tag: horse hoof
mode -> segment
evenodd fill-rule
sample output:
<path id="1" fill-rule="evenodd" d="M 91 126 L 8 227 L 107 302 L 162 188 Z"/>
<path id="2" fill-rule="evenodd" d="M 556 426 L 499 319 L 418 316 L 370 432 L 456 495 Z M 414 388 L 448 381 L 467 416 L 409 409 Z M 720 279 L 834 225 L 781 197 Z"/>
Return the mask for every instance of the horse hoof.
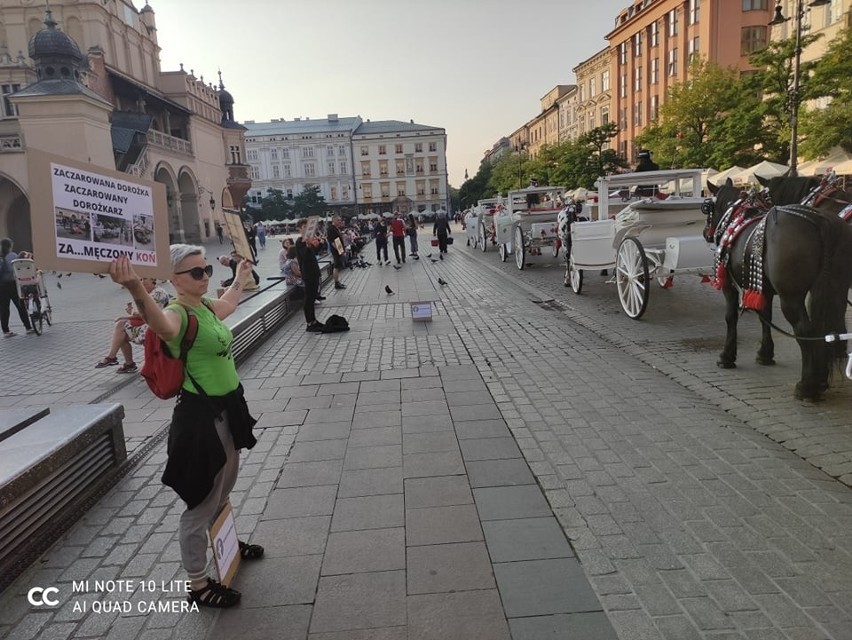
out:
<path id="1" fill-rule="evenodd" d="M 797 400 L 815 402 L 823 401 L 823 397 L 821 391 L 809 386 L 807 388 L 800 383 L 797 383 L 795 389 L 794 396 Z"/>
<path id="2" fill-rule="evenodd" d="M 776 364 L 775 358 L 770 358 L 756 357 L 756 363 L 763 366 L 772 366 Z"/>
<path id="3" fill-rule="evenodd" d="M 718 367 L 724 369 L 731 369 L 736 368 L 736 363 L 734 362 L 729 362 L 720 360 L 716 362 L 717 366 Z"/>

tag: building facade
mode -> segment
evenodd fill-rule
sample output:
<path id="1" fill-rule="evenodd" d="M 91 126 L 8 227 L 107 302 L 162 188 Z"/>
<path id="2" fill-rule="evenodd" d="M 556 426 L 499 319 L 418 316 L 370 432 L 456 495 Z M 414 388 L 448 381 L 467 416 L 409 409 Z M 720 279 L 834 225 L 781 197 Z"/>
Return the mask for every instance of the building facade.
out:
<path id="1" fill-rule="evenodd" d="M 36 149 L 88 161 L 91 165 L 117 170 L 166 185 L 170 240 L 199 243 L 214 234 L 216 208 L 238 206 L 250 184 L 245 157 L 242 127 L 233 118 L 233 98 L 224 88 L 220 75 L 218 88 L 184 69 L 164 73 L 160 68 L 155 13 L 148 4 L 138 11 L 130 0 L 105 3 L 94 0 L 54 0 L 45 15 L 42 6 L 15 0 L 0 0 L 0 86 L 2 93 L 0 116 L 0 235 L 10 235 L 20 249 L 31 248 L 29 192 L 48 186 L 37 183 L 27 172 L 27 149 Z"/>
<path id="2" fill-rule="evenodd" d="M 610 79 L 611 75 L 610 66 L 610 49 L 607 47 L 586 60 L 578 64 L 573 70 L 576 77 L 576 105 L 575 110 L 576 138 L 610 121 L 611 97 Z"/>
<path id="3" fill-rule="evenodd" d="M 609 41 L 611 78 L 616 84 L 612 93 L 612 109 L 618 125 L 617 148 L 620 154 L 630 161 L 635 159 L 636 148 L 633 141 L 656 116 L 669 88 L 688 79 L 688 68 L 693 59 L 699 57 L 726 67 L 736 67 L 743 70 L 751 69 L 748 59 L 750 53 L 766 46 L 770 33 L 768 24 L 773 15 L 774 2 L 766 0 L 637 0 L 617 15 L 614 29 L 605 37 Z"/>
<path id="4" fill-rule="evenodd" d="M 578 129 L 576 116 L 578 104 L 578 89 L 577 85 L 572 85 L 572 88 L 563 95 L 557 99 L 556 103 L 558 115 L 558 136 L 559 142 L 576 140 L 578 136 Z"/>

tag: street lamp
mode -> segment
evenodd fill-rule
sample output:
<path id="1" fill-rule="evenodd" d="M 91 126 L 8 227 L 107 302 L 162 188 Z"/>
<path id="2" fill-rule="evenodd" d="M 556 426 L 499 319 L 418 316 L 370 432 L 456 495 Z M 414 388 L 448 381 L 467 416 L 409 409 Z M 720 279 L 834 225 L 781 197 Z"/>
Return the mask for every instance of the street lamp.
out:
<path id="1" fill-rule="evenodd" d="M 790 118 L 791 132 L 789 168 L 788 174 L 794 178 L 797 174 L 797 136 L 798 132 L 799 86 L 800 66 L 802 49 L 801 44 L 802 23 L 805 11 L 803 0 L 796 0 L 795 29 L 795 46 L 792 88 L 790 92 L 791 114 Z M 770 21 L 769 26 L 776 26 L 789 21 L 790 17 L 784 18 L 781 6 L 782 0 L 777 0 L 774 18 Z M 808 3 L 808 7 L 815 7 L 827 5 L 832 0 L 813 0 Z"/>
<path id="2" fill-rule="evenodd" d="M 525 149 L 527 145 L 524 143 L 519 143 L 515 146 L 515 150 L 519 156 L 519 164 L 518 168 L 519 182 L 518 189 L 523 189 L 523 184 L 522 165 L 523 159 L 522 154 Z"/>

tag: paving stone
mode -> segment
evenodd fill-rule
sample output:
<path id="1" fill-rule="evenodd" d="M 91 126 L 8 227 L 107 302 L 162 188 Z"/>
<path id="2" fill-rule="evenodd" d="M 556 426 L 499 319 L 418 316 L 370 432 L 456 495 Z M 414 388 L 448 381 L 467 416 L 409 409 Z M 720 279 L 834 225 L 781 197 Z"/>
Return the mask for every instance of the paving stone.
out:
<path id="1" fill-rule="evenodd" d="M 354 412 L 353 408 L 339 408 L 335 409 L 309 409 L 303 423 L 306 424 L 312 424 L 334 422 L 340 422 L 352 420 Z"/>
<path id="2" fill-rule="evenodd" d="M 505 423 L 502 419 L 492 419 L 490 420 L 454 421 L 455 429 L 459 440 L 474 438 L 511 437 L 511 433 Z"/>
<path id="3" fill-rule="evenodd" d="M 564 533 L 556 520 L 552 518 L 528 518 L 513 520 L 485 521 L 482 526 L 489 551 L 493 562 L 506 562 L 537 559 L 573 557 L 573 552 L 565 537 Z"/>
<path id="4" fill-rule="evenodd" d="M 460 453 L 456 451 L 443 452 L 409 454 L 403 455 L 403 473 L 405 478 L 457 475 L 465 474 L 465 470 Z"/>
<path id="5" fill-rule="evenodd" d="M 471 504 L 466 505 L 446 506 L 413 509 L 409 508 L 405 510 L 405 520 L 406 542 L 408 546 L 423 545 L 431 545 L 456 542 L 478 541 L 484 539 L 476 508 Z"/>
<path id="6" fill-rule="evenodd" d="M 321 424 L 302 425 L 299 430 L 296 436 L 296 442 L 302 442 L 341 439 L 349 437 L 351 428 L 349 420 L 345 422 Z"/>
<path id="7" fill-rule="evenodd" d="M 471 487 L 476 488 L 535 484 L 535 479 L 524 459 L 517 459 L 474 461 L 467 461 L 466 465 Z"/>
<path id="8" fill-rule="evenodd" d="M 288 462 L 285 466 L 281 476 L 277 483 L 275 488 L 282 488 L 327 485 L 336 485 L 339 481 L 343 465 L 343 460 L 328 460 L 316 462 Z"/>
<path id="9" fill-rule="evenodd" d="M 209 636 L 210 640 L 231 640 L 238 637 L 275 638 L 282 640 L 302 640 L 306 637 L 313 607 L 307 605 L 285 606 L 254 608 L 241 602 L 240 606 L 229 611 L 227 616 L 219 616 Z"/>
<path id="10" fill-rule="evenodd" d="M 537 560 L 494 564 L 494 572 L 508 618 L 566 613 L 600 611 L 602 607 L 587 580 L 579 564 L 575 559 L 563 558 L 564 559 Z"/>
<path id="11" fill-rule="evenodd" d="M 396 570 L 406 570 L 406 531 L 402 528 L 392 528 L 388 529 L 372 529 L 368 531 L 347 531 L 330 533 L 322 566 L 321 575 L 328 575 Z"/>
<path id="12" fill-rule="evenodd" d="M 430 477 L 422 478 L 410 478 L 405 481 L 405 503 L 407 509 L 416 509 L 420 508 L 469 504 L 473 504 L 473 497 L 466 477 L 462 475 L 455 476 Z"/>
<path id="13" fill-rule="evenodd" d="M 398 467 L 403 465 L 402 449 L 401 445 L 384 445 L 380 446 L 349 448 L 344 459 L 344 470 L 391 467 Z"/>
<path id="14" fill-rule="evenodd" d="M 509 623 L 513 640 L 525 640 L 564 639 L 575 638 L 585 640 L 619 640 L 605 613 L 599 612 L 581 613 L 561 614 L 510 619 Z"/>
<path id="15" fill-rule="evenodd" d="M 514 439 L 515 438 L 500 438 L 468 439 L 460 441 L 461 448 L 463 457 L 466 462 L 471 461 L 522 458 L 521 453 Z"/>
<path id="16" fill-rule="evenodd" d="M 478 391 L 473 390 L 461 391 L 457 391 L 451 387 L 452 392 L 448 391 L 446 397 L 447 404 L 451 407 L 470 406 L 475 405 L 479 406 L 484 405 L 494 405 L 494 400 L 490 392 L 486 390 Z"/>
<path id="17" fill-rule="evenodd" d="M 407 626 L 375 628 L 360 630 L 350 630 L 342 632 L 311 634 L 308 636 L 308 640 L 410 640 Z"/>
<path id="18" fill-rule="evenodd" d="M 320 396 L 293 397 L 287 400 L 285 409 L 289 411 L 295 410 L 322 409 L 330 408 L 332 397 L 331 395 L 318 395 Z M 254 409 L 257 402 L 253 406 Z"/>
<path id="19" fill-rule="evenodd" d="M 353 431 L 349 438 L 348 447 L 359 447 L 393 445 L 402 445 L 402 430 L 398 425 L 393 427 L 380 427 L 368 429 L 358 429 Z"/>
<path id="20" fill-rule="evenodd" d="M 383 392 L 394 391 L 399 393 L 401 388 L 400 381 L 397 379 L 385 379 L 381 380 L 361 382 L 360 387 L 360 392 L 362 393 Z M 418 381 L 414 381 L 414 385 L 418 383 Z"/>
<path id="21" fill-rule="evenodd" d="M 405 434 L 402 440 L 403 450 L 403 454 L 409 454 L 454 451 L 459 451 L 459 444 L 453 431 L 437 431 L 439 432 L 415 433 L 409 433 Z"/>
<path id="22" fill-rule="evenodd" d="M 491 565 L 484 542 L 459 543 L 412 547 L 408 547 L 407 571 L 408 594 L 439 593 L 485 589 L 493 589 L 495 585 Z"/>
<path id="23" fill-rule="evenodd" d="M 376 529 L 399 527 L 405 526 L 404 503 L 403 494 L 391 494 L 346 498 L 338 498 L 334 510 L 331 528 L 331 532 L 351 530 Z"/>
<path id="24" fill-rule="evenodd" d="M 442 400 L 425 400 L 423 401 L 410 402 L 402 404 L 402 412 L 403 418 L 413 416 L 433 416 L 438 417 L 442 416 L 448 419 L 449 415 L 446 401 Z"/>
<path id="25" fill-rule="evenodd" d="M 261 429 L 283 427 L 303 424 L 308 410 L 300 410 L 295 410 L 263 413 L 258 420 L 255 429 Z"/>
<path id="26" fill-rule="evenodd" d="M 348 470 L 342 472 L 338 493 L 338 498 L 347 498 L 365 496 L 402 493 L 404 488 L 403 483 L 402 467 L 389 467 L 387 468 Z"/>
<path id="27" fill-rule="evenodd" d="M 498 592 L 493 589 L 479 591 L 418 595 L 409 596 L 407 605 L 409 628 L 408 640 L 469 640 L 476 638 L 491 640 L 511 640 Z"/>
<path id="28" fill-rule="evenodd" d="M 317 633 L 400 626 L 406 624 L 406 577 L 404 571 L 391 571 L 322 577 L 319 582 L 310 629 L 311 634 Z"/>
<path id="29" fill-rule="evenodd" d="M 283 518 L 329 515 L 333 514 L 337 486 L 317 486 L 315 487 L 308 487 L 281 489 L 274 490 L 268 500 L 266 510 L 260 519 L 264 520 L 275 520 Z"/>
<path id="30" fill-rule="evenodd" d="M 528 485 L 524 486 L 473 488 L 474 498 L 482 521 L 540 517 L 552 516 L 550 508 L 537 485 Z"/>
<path id="31" fill-rule="evenodd" d="M 233 586 L 243 593 L 242 607 L 276 607 L 284 605 L 313 603 L 322 559 L 320 555 L 293 557 L 269 557 L 257 562 L 242 562 Z M 286 576 L 287 580 L 281 580 L 281 576 Z"/>
<path id="32" fill-rule="evenodd" d="M 465 421 L 495 419 L 501 419 L 502 415 L 496 405 L 492 405 L 451 406 L 450 411 L 453 421 Z"/>
<path id="33" fill-rule="evenodd" d="M 265 550 L 264 557 L 306 556 L 324 553 L 331 522 L 331 516 L 315 516 L 300 518 L 288 518 L 276 520 L 264 520 L 258 523 L 251 536 L 251 542 L 262 545 Z"/>
<path id="34" fill-rule="evenodd" d="M 441 401 L 445 400 L 445 393 L 443 388 L 439 387 L 433 387 L 429 388 L 422 388 L 406 389 L 402 391 L 401 398 L 403 403 L 414 402 L 419 402 L 432 400 Z"/>
<path id="35" fill-rule="evenodd" d="M 353 430 L 358 429 L 394 426 L 400 426 L 402 423 L 401 411 L 373 411 L 366 413 L 355 413 L 351 423 Z"/>
<path id="36" fill-rule="evenodd" d="M 438 431 L 453 431 L 453 425 L 449 417 L 443 414 L 437 415 L 432 414 L 430 415 L 410 415 L 402 418 L 403 434 L 416 433 L 422 433 Z"/>

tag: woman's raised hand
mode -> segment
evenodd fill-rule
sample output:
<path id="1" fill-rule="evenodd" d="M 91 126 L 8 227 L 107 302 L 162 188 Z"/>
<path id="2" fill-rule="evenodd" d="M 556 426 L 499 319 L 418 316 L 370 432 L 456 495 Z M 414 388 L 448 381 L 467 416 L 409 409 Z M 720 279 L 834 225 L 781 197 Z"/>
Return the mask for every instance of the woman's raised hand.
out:
<path id="1" fill-rule="evenodd" d="M 109 272 L 111 279 L 115 282 L 128 288 L 135 283 L 141 284 L 140 278 L 136 273 L 127 257 L 123 256 L 112 261 L 110 265 Z"/>

